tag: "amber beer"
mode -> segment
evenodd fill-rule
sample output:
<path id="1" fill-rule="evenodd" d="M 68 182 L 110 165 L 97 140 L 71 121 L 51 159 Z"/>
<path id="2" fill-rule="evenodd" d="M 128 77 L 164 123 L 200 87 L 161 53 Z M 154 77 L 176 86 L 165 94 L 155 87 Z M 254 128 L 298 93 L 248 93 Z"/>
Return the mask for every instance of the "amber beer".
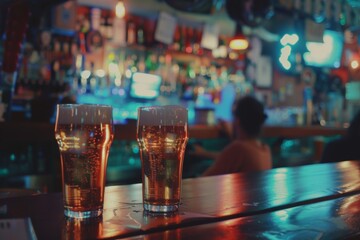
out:
<path id="1" fill-rule="evenodd" d="M 68 104 L 57 106 L 57 115 L 55 127 L 55 136 L 59 147 L 61 163 L 62 173 L 64 201 L 64 212 L 66 216 L 78 218 L 96 217 L 102 214 L 107 162 L 110 148 L 113 138 L 112 109 L 110 106 L 98 105 L 89 105 Z"/>
<path id="2" fill-rule="evenodd" d="M 137 139 L 139 144 L 142 164 L 143 196 L 144 209 L 153 212 L 169 212 L 178 210 L 180 201 L 183 161 L 186 144 L 188 139 L 187 118 L 187 109 L 177 106 L 165 106 L 163 107 L 147 107 L 139 108 L 138 117 Z"/>

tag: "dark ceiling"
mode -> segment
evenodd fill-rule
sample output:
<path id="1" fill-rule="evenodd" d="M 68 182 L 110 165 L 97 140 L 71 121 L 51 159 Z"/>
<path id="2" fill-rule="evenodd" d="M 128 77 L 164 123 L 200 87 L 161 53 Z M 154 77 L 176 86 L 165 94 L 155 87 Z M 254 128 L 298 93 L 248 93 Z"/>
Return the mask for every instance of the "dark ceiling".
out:
<path id="1" fill-rule="evenodd" d="M 23 2 L 28 3 L 30 7 L 32 10 L 36 8 L 43 7 L 47 7 L 59 4 L 68 1 L 66 0 L 22 0 Z M 2 8 L 7 7 L 16 2 L 19 2 L 19 0 L 0 0 L 0 7 Z"/>

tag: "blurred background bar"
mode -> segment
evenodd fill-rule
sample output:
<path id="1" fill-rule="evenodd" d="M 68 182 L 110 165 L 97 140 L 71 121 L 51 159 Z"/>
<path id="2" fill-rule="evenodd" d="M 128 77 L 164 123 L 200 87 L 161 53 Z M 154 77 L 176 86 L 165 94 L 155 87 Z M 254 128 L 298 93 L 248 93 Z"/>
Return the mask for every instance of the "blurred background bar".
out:
<path id="1" fill-rule="evenodd" d="M 324 146 L 329 141 L 344 135 L 351 119 L 360 108 L 360 56 L 359 47 L 360 17 L 360 5 L 354 0 L 315 1 L 293 0 L 242 1 L 228 0 L 201 0 L 195 1 L 165 0 L 78 0 L 74 1 L 26 0 L 12 1 L 0 1 L 0 90 L 1 94 L 0 111 L 0 188 L 26 188 L 43 192 L 60 191 L 60 163 L 54 135 L 55 106 L 59 103 L 97 103 L 113 105 L 116 128 L 116 139 L 111 148 L 107 172 L 108 185 L 141 182 L 139 150 L 135 138 L 137 110 L 140 106 L 173 104 L 186 106 L 189 110 L 190 136 L 187 154 L 195 143 L 209 149 L 220 150 L 230 141 L 217 129 L 219 120 L 232 121 L 231 107 L 234 100 L 247 94 L 255 96 L 265 105 L 268 117 L 262 139 L 271 146 L 275 168 L 318 163 Z M 185 154 L 184 178 L 199 176 L 212 162 L 208 159 L 194 159 Z M 244 2 L 250 2 L 250 8 Z"/>

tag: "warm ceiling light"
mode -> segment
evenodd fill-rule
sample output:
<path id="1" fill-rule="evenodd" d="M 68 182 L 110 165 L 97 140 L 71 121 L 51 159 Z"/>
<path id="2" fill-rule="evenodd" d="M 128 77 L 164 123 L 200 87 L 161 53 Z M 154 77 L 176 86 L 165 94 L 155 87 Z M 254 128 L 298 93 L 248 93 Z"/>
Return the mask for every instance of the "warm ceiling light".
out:
<path id="1" fill-rule="evenodd" d="M 230 40 L 229 47 L 234 50 L 244 50 L 248 48 L 249 47 L 249 43 L 247 39 L 243 36 L 238 36 Z"/>
<path id="2" fill-rule="evenodd" d="M 236 32 L 234 37 L 230 40 L 229 44 L 229 48 L 233 50 L 244 50 L 248 48 L 249 46 L 249 42 L 247 38 L 245 36 L 242 31 L 241 25 L 238 22 L 236 25 Z"/>
<path id="3" fill-rule="evenodd" d="M 126 13 L 124 4 L 122 0 L 119 0 L 116 5 L 115 8 L 116 17 L 119 18 L 124 18 L 125 14 Z"/>
<path id="4" fill-rule="evenodd" d="M 356 60 L 352 60 L 350 66 L 351 64 L 351 68 L 353 69 L 357 69 L 359 66 L 359 62 Z"/>

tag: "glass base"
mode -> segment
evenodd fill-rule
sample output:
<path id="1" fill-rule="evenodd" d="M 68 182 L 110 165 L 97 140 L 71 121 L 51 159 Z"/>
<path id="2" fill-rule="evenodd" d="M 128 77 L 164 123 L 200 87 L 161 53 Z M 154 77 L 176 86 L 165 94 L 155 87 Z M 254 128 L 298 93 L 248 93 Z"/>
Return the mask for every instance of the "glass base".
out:
<path id="1" fill-rule="evenodd" d="M 88 211 L 79 212 L 70 210 L 65 208 L 64 211 L 65 216 L 72 218 L 84 219 L 98 217 L 101 215 L 102 215 L 103 210 L 101 209 L 96 210 Z"/>
<path id="2" fill-rule="evenodd" d="M 178 204 L 174 205 L 154 205 L 146 203 L 143 204 L 145 210 L 151 212 L 164 213 L 178 211 L 179 207 L 179 205 Z"/>

